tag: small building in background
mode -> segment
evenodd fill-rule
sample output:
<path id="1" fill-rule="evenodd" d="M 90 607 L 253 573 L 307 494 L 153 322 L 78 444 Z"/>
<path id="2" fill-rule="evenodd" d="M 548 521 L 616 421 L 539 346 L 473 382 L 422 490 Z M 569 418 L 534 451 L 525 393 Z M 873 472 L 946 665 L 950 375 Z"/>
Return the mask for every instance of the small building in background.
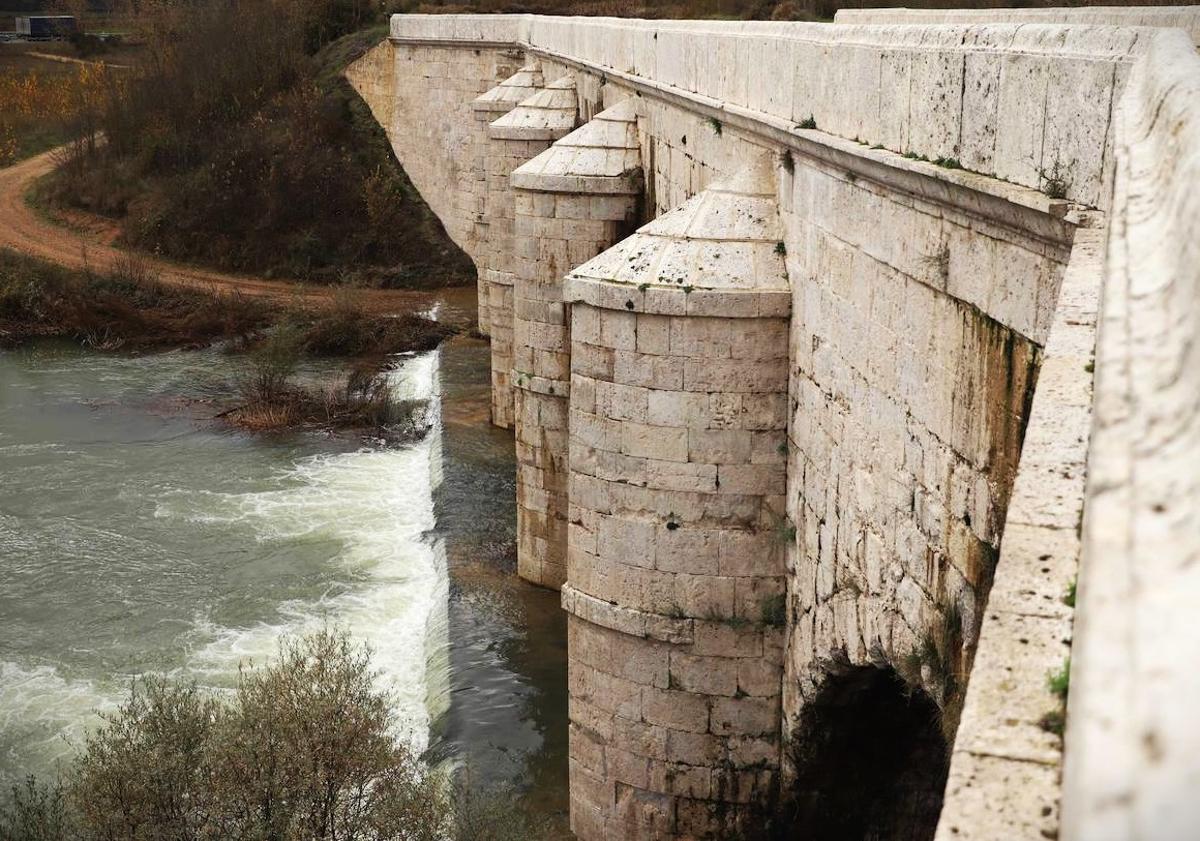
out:
<path id="1" fill-rule="evenodd" d="M 19 37 L 23 37 L 33 40 L 47 40 L 66 39 L 78 31 L 78 23 L 74 16 L 62 15 L 56 16 L 43 15 L 39 16 L 16 16 L 16 30 Z"/>

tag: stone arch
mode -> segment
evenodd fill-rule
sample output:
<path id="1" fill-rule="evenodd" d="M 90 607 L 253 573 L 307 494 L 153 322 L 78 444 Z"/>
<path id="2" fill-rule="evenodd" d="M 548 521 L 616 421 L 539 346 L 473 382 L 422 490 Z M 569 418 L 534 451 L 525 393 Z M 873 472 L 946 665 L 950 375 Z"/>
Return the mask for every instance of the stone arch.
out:
<path id="1" fill-rule="evenodd" d="M 923 690 L 915 688 L 888 665 L 843 665 L 830 670 L 813 696 L 801 712 L 789 742 L 790 783 L 784 785 L 774 836 L 777 841 L 808 839 L 837 839 L 843 841 L 929 841 L 934 837 L 949 766 L 949 748 L 938 703 Z"/>

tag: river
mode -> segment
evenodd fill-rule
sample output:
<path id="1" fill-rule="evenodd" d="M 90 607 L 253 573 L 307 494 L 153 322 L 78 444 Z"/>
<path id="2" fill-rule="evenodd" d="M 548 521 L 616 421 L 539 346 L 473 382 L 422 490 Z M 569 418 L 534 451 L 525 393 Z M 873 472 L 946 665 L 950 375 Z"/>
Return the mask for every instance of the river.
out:
<path id="1" fill-rule="evenodd" d="M 30 774 L 48 775 L 72 754 L 89 728 L 125 696 L 132 676 L 152 671 L 193 677 L 207 686 L 230 687 L 239 662 L 273 655 L 281 635 L 332 624 L 370 645 L 385 685 L 393 694 L 402 737 L 436 763 L 467 763 L 476 782 L 515 784 L 531 810 L 562 820 L 566 809 L 566 721 L 565 622 L 556 595 L 515 578 L 514 455 L 511 435 L 488 424 L 488 349 L 484 343 L 459 338 L 430 353 L 398 358 L 390 377 L 396 396 L 432 400 L 433 429 L 422 439 L 399 447 L 310 433 L 263 438 L 233 432 L 214 423 L 215 400 L 241 362 L 215 348 L 138 356 L 90 353 L 64 343 L 42 343 L 0 355 L 0 786 Z M 315 366 L 305 374 L 319 378 L 329 370 Z"/>

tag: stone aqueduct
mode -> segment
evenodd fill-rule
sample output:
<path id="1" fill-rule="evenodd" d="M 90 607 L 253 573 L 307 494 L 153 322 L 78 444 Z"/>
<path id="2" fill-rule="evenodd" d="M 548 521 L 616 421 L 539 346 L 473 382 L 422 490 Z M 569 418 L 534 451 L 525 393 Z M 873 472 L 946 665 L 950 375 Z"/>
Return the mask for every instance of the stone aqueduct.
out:
<path id="1" fill-rule="evenodd" d="M 416 186 L 478 268 L 480 329 L 491 337 L 494 423 L 515 429 L 518 463 L 519 574 L 560 592 L 569 617 L 571 824 L 579 839 L 732 837 L 791 820 L 798 837 L 921 837 L 987 839 L 1197 838 L 1200 731 L 1187 700 L 1200 698 L 1200 626 L 1187 615 L 1200 591 L 1200 91 L 1200 7 L 970 12 L 856 11 L 831 24 L 652 21 L 511 16 L 394 16 L 389 39 L 348 68 Z M 1045 684 L 1073 652 L 1065 744 L 1045 722 L 1058 703 Z M 873 755 L 889 729 L 931 729 L 925 749 L 901 732 L 895 756 Z M 1079 574 L 1076 606 L 1062 598 Z"/>

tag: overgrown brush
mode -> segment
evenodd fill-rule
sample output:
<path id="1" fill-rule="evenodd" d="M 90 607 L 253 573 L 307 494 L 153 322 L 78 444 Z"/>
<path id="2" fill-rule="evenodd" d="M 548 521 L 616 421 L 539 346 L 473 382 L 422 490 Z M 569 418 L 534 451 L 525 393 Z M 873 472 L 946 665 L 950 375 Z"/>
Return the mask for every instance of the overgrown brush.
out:
<path id="1" fill-rule="evenodd" d="M 222 414 L 223 419 L 240 428 L 255 432 L 275 432 L 305 426 L 333 429 L 369 430 L 379 436 L 394 440 L 412 439 L 427 431 L 426 401 L 397 399 L 393 394 L 387 375 L 379 360 L 364 360 L 339 379 L 323 386 L 307 387 L 298 384 L 294 376 L 305 343 L 305 333 L 293 324 L 286 324 L 274 331 L 252 354 L 249 366 L 239 385 L 240 405 Z"/>
<path id="2" fill-rule="evenodd" d="M 124 83 L 119 72 L 99 65 L 80 65 L 67 70 L 55 68 L 54 72 L 34 71 L 0 73 L 0 166 L 6 166 L 20 159 L 62 142 L 69 136 L 68 126 L 78 124 L 82 115 L 98 108 L 103 100 L 118 94 Z"/>
<path id="3" fill-rule="evenodd" d="M 0 808 L 0 840 L 9 841 L 97 841 L 146 839 L 320 841 L 511 841 L 544 837 L 544 828 L 518 811 L 512 800 L 471 791 L 426 767 L 395 735 L 397 722 L 388 693 L 381 691 L 367 651 L 340 632 L 326 630 L 301 638 L 284 640 L 273 663 L 243 667 L 233 696 L 218 695 L 188 682 L 150 676 L 136 680 L 127 701 L 94 732 L 62 780 L 44 787 L 31 780 L 12 790 L 9 804 Z"/>
<path id="4" fill-rule="evenodd" d="M 341 292 L 330 307 L 306 309 L 274 306 L 236 293 L 183 290 L 162 284 L 143 258 L 127 253 L 105 273 L 94 270 L 74 271 L 0 248 L 0 346 L 12 346 L 38 336 L 66 337 L 100 349 L 135 348 L 198 347 L 219 339 L 233 339 L 244 345 L 255 345 L 254 338 L 264 336 L 255 353 L 276 352 L 293 343 L 296 357 L 354 357 L 379 364 L 389 354 L 433 349 L 454 330 L 447 326 L 413 314 L 385 315 L 366 310 L 353 290 Z"/>
<path id="5" fill-rule="evenodd" d="M 463 282 L 473 274 L 469 261 L 450 240 L 395 161 L 385 133 L 340 73 L 348 61 L 383 38 L 386 30 L 332 40 L 380 17 L 380 6 L 367 0 L 220 0 L 208 3 L 168 4 L 146 17 L 148 30 L 139 73 L 87 113 L 72 151 L 46 190 L 49 200 L 120 218 L 125 243 L 158 253 L 233 270 L 327 282 L 390 286 L 437 286 Z"/>
<path id="6" fill-rule="evenodd" d="M 235 294 L 201 294 L 174 289 L 161 284 L 145 262 L 136 256 L 125 256 L 108 271 L 75 271 L 0 249 L 0 346 L 11 346 L 38 336 L 70 338 L 86 346 L 107 350 L 122 348 L 197 347 L 218 339 L 244 339 L 262 328 L 273 318 L 268 308 L 261 303 Z"/>
<path id="7" fill-rule="evenodd" d="M 412 314 L 382 317 L 368 313 L 363 307 L 359 297 L 353 290 L 340 290 L 334 297 L 332 305 L 312 314 L 305 325 L 302 342 L 304 352 L 313 356 L 352 356 L 376 358 L 397 352 L 431 350 L 452 332 L 451 328 Z"/>

